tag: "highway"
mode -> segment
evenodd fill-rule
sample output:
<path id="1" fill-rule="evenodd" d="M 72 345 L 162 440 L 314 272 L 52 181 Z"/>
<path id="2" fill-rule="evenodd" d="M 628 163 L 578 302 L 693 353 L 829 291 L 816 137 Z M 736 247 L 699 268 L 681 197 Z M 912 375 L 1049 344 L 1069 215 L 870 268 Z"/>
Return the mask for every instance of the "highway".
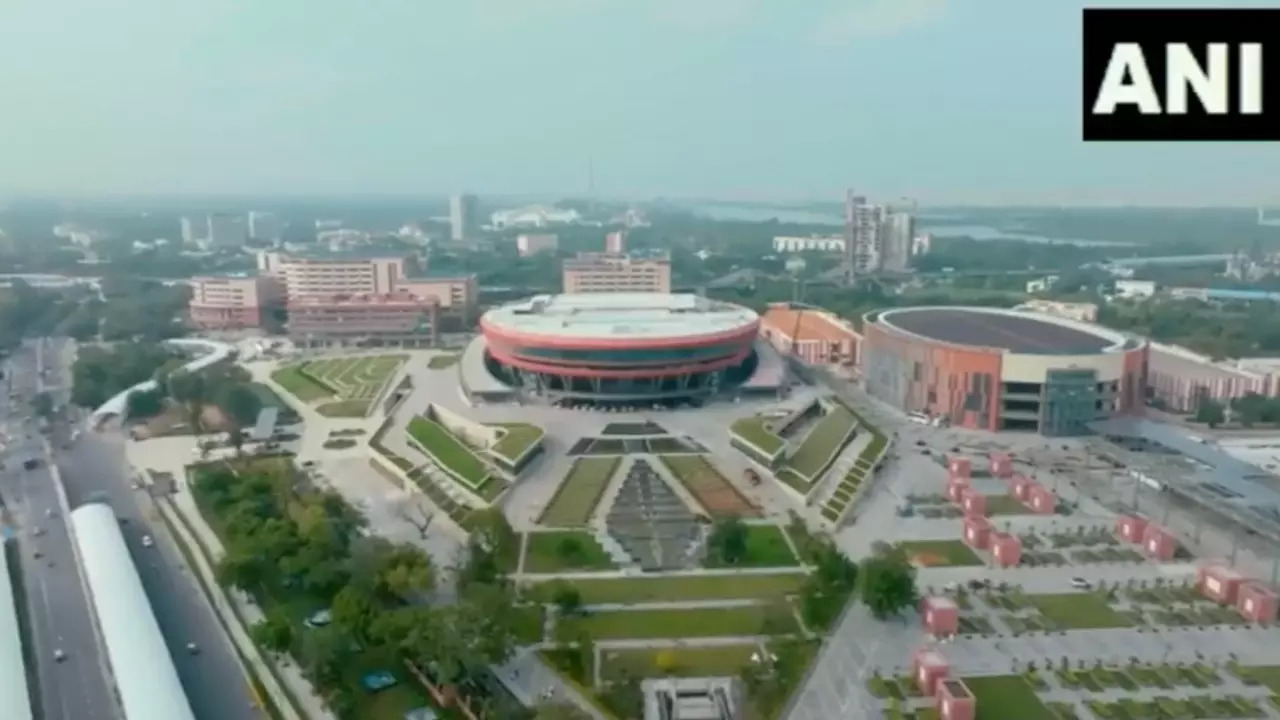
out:
<path id="1" fill-rule="evenodd" d="M 9 438 L 0 479 L 0 494 L 7 505 L 19 550 L 25 604 L 27 609 L 32 656 L 40 688 L 32 690 L 45 720 L 116 720 L 118 709 L 91 618 L 91 611 L 80 577 L 65 524 L 66 518 L 61 517 L 43 444 L 35 424 L 24 419 L 37 386 L 36 355 L 29 346 L 17 351 L 6 365 L 6 389 L 10 382 L 20 397 L 10 402 L 8 388 L 0 399 L 0 422 Z M 40 459 L 40 467 L 29 471 L 22 469 L 23 460 Z M 64 662 L 58 662 L 54 656 L 59 649 L 66 654 Z"/>
<path id="2" fill-rule="evenodd" d="M 118 431 L 82 432 L 74 442 L 60 434 L 69 432 L 69 427 L 55 430 L 60 446 L 56 461 L 73 508 L 86 502 L 106 501 L 123 523 L 121 529 L 193 710 L 198 720 L 265 720 L 268 716 L 255 704 L 235 650 L 187 563 L 144 492 L 133 490 L 124 451 L 124 437 Z M 70 344 L 61 344 L 45 356 L 50 367 L 48 382 L 55 383 L 55 374 L 69 381 L 68 368 L 74 352 Z M 153 547 L 144 547 L 143 536 L 153 537 Z M 198 655 L 188 651 L 187 643 L 196 643 Z M 66 401 L 64 386 L 57 399 Z M 55 372 L 61 362 L 63 373 Z"/>

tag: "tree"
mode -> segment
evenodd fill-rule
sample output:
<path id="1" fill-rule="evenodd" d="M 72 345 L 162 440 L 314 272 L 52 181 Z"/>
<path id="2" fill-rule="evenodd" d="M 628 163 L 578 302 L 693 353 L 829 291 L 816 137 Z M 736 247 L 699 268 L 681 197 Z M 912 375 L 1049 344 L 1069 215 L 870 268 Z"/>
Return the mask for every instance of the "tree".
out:
<path id="1" fill-rule="evenodd" d="M 561 617 L 570 617 L 579 613 L 582 609 L 583 604 L 581 595 L 578 589 L 569 584 L 562 581 L 556 581 L 553 593 L 553 601 Z"/>
<path id="2" fill-rule="evenodd" d="M 371 594 L 357 584 L 349 584 L 337 592 L 329 609 L 334 623 L 351 634 L 362 642 L 367 642 L 371 635 L 371 630 L 380 610 L 379 605 Z"/>
<path id="3" fill-rule="evenodd" d="M 55 405 L 52 395 L 46 391 L 42 391 L 33 396 L 32 401 L 32 406 L 35 413 L 41 418 L 50 419 L 54 413 Z"/>
<path id="4" fill-rule="evenodd" d="M 354 650 L 351 640 L 341 628 L 331 625 L 305 631 L 302 635 L 298 661 L 307 676 L 320 685 L 332 686 L 340 683 L 343 673 Z"/>
<path id="5" fill-rule="evenodd" d="M 915 604 L 918 598 L 915 583 L 915 571 L 903 552 L 895 551 L 885 554 L 873 556 L 863 561 L 858 573 L 861 599 L 877 618 L 883 619 Z"/>
<path id="6" fill-rule="evenodd" d="M 289 617 L 277 611 L 273 611 L 251 627 L 251 634 L 255 642 L 268 651 L 278 653 L 287 652 L 292 645 L 294 638 L 293 627 Z"/>
<path id="7" fill-rule="evenodd" d="M 748 529 L 741 519 L 733 516 L 716 522 L 708 541 L 708 545 L 722 563 L 729 565 L 737 564 L 745 557 L 747 549 Z"/>
<path id="8" fill-rule="evenodd" d="M 568 535 L 561 538 L 556 547 L 556 555 L 567 567 L 580 567 L 584 562 L 584 557 L 585 549 L 581 540 L 574 536 Z"/>
<path id="9" fill-rule="evenodd" d="M 1195 422 L 1207 424 L 1211 429 L 1221 424 L 1225 421 L 1225 411 L 1223 405 L 1216 400 L 1206 397 L 1201 397 L 1197 405 L 1194 417 Z"/>
<path id="10" fill-rule="evenodd" d="M 258 415 L 262 408 L 261 398 L 245 383 L 232 382 L 219 387 L 216 403 L 226 416 L 229 422 L 248 427 L 255 423 Z"/>
<path id="11" fill-rule="evenodd" d="M 374 587 L 376 593 L 386 601 L 397 603 L 406 603 L 423 598 L 432 592 L 436 585 L 436 573 L 430 557 L 416 547 L 404 544 L 390 545 L 379 554 L 375 568 Z"/>

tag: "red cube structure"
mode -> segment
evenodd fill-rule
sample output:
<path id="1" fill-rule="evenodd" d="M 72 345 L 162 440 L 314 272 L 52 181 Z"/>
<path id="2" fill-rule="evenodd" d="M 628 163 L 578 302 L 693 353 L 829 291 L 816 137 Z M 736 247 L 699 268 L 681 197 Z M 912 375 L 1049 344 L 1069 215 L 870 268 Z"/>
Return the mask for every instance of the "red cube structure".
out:
<path id="1" fill-rule="evenodd" d="M 1053 491 L 1036 482 L 1032 481 L 1027 491 L 1027 497 L 1024 504 L 1035 513 L 1042 515 L 1055 514 L 1057 506 L 1057 498 Z"/>
<path id="2" fill-rule="evenodd" d="M 950 598 L 942 596 L 932 596 L 924 599 L 922 605 L 922 619 L 927 631 L 931 634 L 937 636 L 951 636 L 957 634 L 959 608 L 956 602 Z"/>
<path id="3" fill-rule="evenodd" d="M 985 517 L 977 516 L 969 516 L 964 519 L 964 526 L 962 538 L 965 543 L 975 549 L 984 550 L 989 549 L 991 529 L 989 521 Z"/>
<path id="4" fill-rule="evenodd" d="M 1173 533 L 1154 523 L 1148 523 L 1143 533 L 1142 548 L 1148 556 L 1161 561 L 1169 561 L 1173 559 L 1178 546 L 1177 540 Z"/>
<path id="5" fill-rule="evenodd" d="M 1147 521 L 1143 517 L 1128 515 L 1122 515 L 1118 517 L 1116 525 L 1116 533 L 1123 539 L 1131 543 L 1137 544 L 1142 542 L 1147 525 Z"/>
<path id="6" fill-rule="evenodd" d="M 989 455 L 989 472 L 991 476 L 1001 478 L 1009 478 L 1013 473 L 1013 461 L 1009 454 L 994 452 Z"/>
<path id="7" fill-rule="evenodd" d="M 1010 493 L 1019 500 L 1025 503 L 1028 499 L 1033 481 L 1025 476 L 1018 474 L 1014 474 L 1011 479 L 1010 486 Z"/>
<path id="8" fill-rule="evenodd" d="M 1257 581 L 1246 581 L 1239 586 L 1236 606 L 1242 617 L 1251 622 L 1269 624 L 1275 622 L 1280 608 L 1280 598 L 1275 590 Z"/>
<path id="9" fill-rule="evenodd" d="M 913 675 L 922 693 L 926 695 L 933 695 L 939 682 L 947 678 L 949 671 L 949 662 L 937 651 L 921 648 L 913 658 Z"/>
<path id="10" fill-rule="evenodd" d="M 972 488 L 966 488 L 962 491 L 960 504 L 966 516 L 976 516 L 985 517 L 987 514 L 987 499 L 985 495 L 978 492 Z"/>
<path id="11" fill-rule="evenodd" d="M 950 476 L 957 477 L 970 478 L 972 474 L 972 462 L 970 458 L 957 456 L 948 456 L 948 472 Z"/>
<path id="12" fill-rule="evenodd" d="M 948 481 L 946 493 L 949 500 L 958 505 L 962 503 L 964 493 L 970 488 L 967 478 L 952 478 Z"/>
<path id="13" fill-rule="evenodd" d="M 936 695 L 938 712 L 942 720 L 976 720 L 976 699 L 963 681 L 956 679 L 943 679 L 937 683 L 938 690 Z"/>
<path id="14" fill-rule="evenodd" d="M 1001 567 L 1014 567 L 1020 563 L 1022 548 L 1020 539 L 1015 535 L 999 532 L 994 532 L 989 537 L 990 548 L 997 565 Z"/>
<path id="15" fill-rule="evenodd" d="M 1203 595 L 1213 601 L 1224 604 L 1236 604 L 1240 588 L 1246 579 L 1243 574 L 1231 567 L 1224 564 L 1209 564 L 1200 567 L 1197 573 L 1197 586 Z"/>

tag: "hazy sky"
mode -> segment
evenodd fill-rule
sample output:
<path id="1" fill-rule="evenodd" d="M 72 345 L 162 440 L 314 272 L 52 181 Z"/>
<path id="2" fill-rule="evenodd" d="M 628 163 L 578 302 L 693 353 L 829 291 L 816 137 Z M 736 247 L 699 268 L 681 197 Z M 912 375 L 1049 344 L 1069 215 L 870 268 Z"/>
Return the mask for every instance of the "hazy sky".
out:
<path id="1" fill-rule="evenodd" d="M 0 190 L 45 192 L 444 193 L 466 188 L 479 193 L 582 192 L 592 158 L 598 194 L 620 196 L 711 196 L 729 198 L 839 198 L 846 185 L 880 197 L 914 196 L 926 202 L 1280 202 L 1280 144 L 1086 145 L 1079 140 L 1080 0 L 6 0 L 0 0 Z"/>

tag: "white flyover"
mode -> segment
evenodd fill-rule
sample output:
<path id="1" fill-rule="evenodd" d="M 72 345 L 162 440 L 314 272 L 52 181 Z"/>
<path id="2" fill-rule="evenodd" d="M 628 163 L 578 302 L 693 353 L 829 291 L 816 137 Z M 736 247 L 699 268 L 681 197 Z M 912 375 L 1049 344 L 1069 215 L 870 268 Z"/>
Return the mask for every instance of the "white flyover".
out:
<path id="1" fill-rule="evenodd" d="M 34 720 L 18 617 L 16 590 L 8 565 L 7 541 L 0 539 L 0 571 L 3 575 L 3 581 L 0 585 L 0 718 L 7 720 Z"/>
<path id="2" fill-rule="evenodd" d="M 109 662 L 126 720 L 196 720 L 112 508 L 102 503 L 88 503 L 71 512 L 75 540 Z"/>
<path id="3" fill-rule="evenodd" d="M 168 340 L 164 342 L 181 350 L 194 351 L 205 351 L 200 356 L 182 366 L 179 370 L 190 372 L 198 371 L 230 357 L 235 348 L 228 344 L 204 339 L 190 338 Z M 158 384 L 153 378 L 132 386 L 109 399 L 94 411 L 89 420 L 90 427 L 94 427 L 106 417 L 110 415 L 123 415 L 127 405 L 127 398 L 131 393 L 139 391 L 145 392 L 157 388 Z"/>

